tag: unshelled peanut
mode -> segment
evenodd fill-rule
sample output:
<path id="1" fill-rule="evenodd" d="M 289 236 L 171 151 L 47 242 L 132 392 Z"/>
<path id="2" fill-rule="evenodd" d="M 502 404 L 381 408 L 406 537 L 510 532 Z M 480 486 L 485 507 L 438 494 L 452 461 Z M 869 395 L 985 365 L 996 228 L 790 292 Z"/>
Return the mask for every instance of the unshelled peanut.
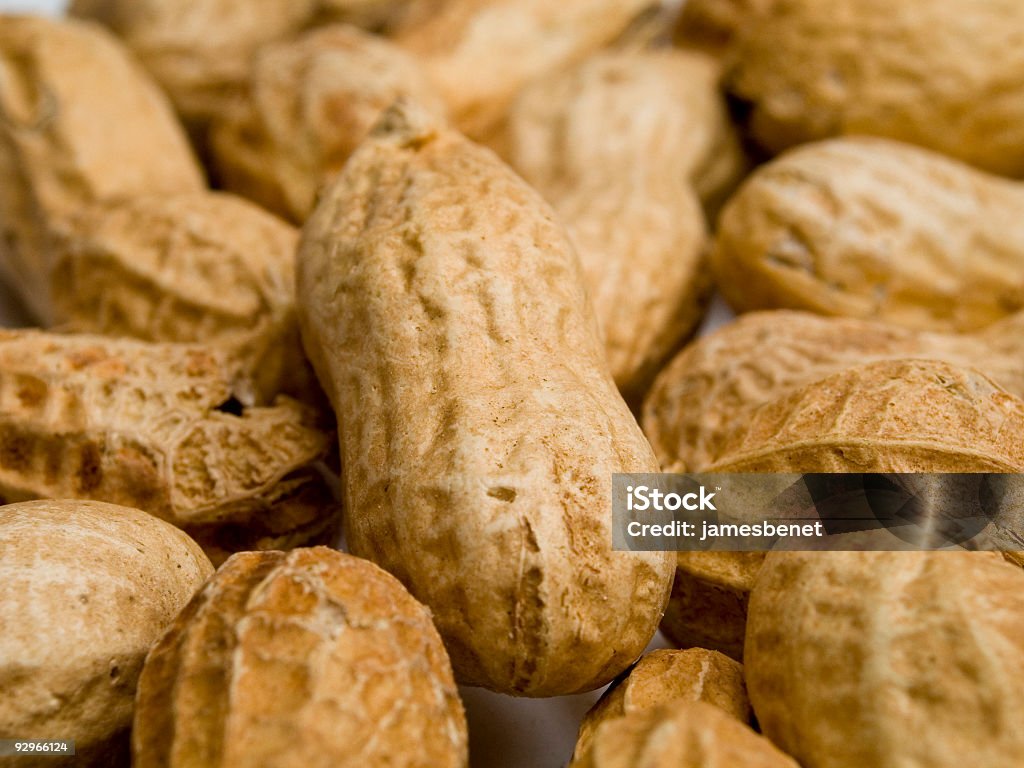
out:
<path id="1" fill-rule="evenodd" d="M 338 525 L 338 510 L 315 464 L 327 451 L 329 436 L 314 426 L 314 413 L 285 397 L 270 407 L 246 407 L 232 394 L 239 372 L 228 354 L 214 348 L 195 345 L 154 344 L 96 336 L 64 336 L 30 330 L 0 331 L 0 498 L 6 501 L 71 498 L 94 499 L 137 507 L 188 530 L 220 560 L 224 550 L 261 548 L 331 540 Z"/>
<path id="2" fill-rule="evenodd" d="M 864 134 L 886 137 L 926 147 L 992 172 L 1012 176 L 1024 176 L 1024 49 L 1020 44 L 1020 31 L 1024 25 L 1024 5 L 1015 0 L 834 0 L 777 0 L 742 35 L 725 83 L 736 101 L 746 102 L 747 122 L 755 140 L 773 153 L 797 144 L 839 135 Z"/>
<path id="3" fill-rule="evenodd" d="M 1010 768 L 1019 764 L 1024 735 L 1016 725 L 1024 715 L 1024 681 L 1019 661 L 1024 648 L 1024 572 L 995 553 L 932 552 L 769 553 L 751 597 L 747 642 L 746 670 L 751 699 L 763 732 L 808 768 L 850 768 L 902 766 Z"/>
<path id="4" fill-rule="evenodd" d="M 281 392 L 315 404 L 322 395 L 301 349 L 295 312 L 294 267 L 298 235 L 295 229 L 241 198 L 222 193 L 201 192 L 181 195 L 145 195 L 88 206 L 69 219 L 54 245 L 52 261 L 39 280 L 47 287 L 53 312 L 52 322 L 67 330 L 162 342 L 203 342 L 228 349 L 253 385 L 252 393 L 238 393 L 247 404 L 270 402 Z"/>
<path id="5" fill-rule="evenodd" d="M 55 226 L 84 205 L 109 198 L 196 192 L 205 186 L 199 167 L 165 97 L 125 49 L 109 33 L 94 24 L 0 14 L 0 272 L 17 290 L 36 319 L 47 322 L 53 315 L 45 274 L 51 258 Z"/>
<path id="6" fill-rule="evenodd" d="M 753 409 L 786 396 L 797 389 L 858 364 L 887 359 L 928 358 L 980 369 L 1011 393 L 1024 399 L 1024 312 L 1006 319 L 977 334 L 964 335 L 915 332 L 872 321 L 823 317 L 803 312 L 773 311 L 747 314 L 688 346 L 659 375 L 644 405 L 643 426 L 664 468 L 683 466 L 692 471 L 702 471 L 710 464 L 726 434 L 748 422 Z"/>
<path id="7" fill-rule="evenodd" d="M 298 303 L 304 344 L 339 417 L 347 536 L 351 550 L 384 566 L 432 609 L 460 681 L 521 695 L 554 695 L 595 688 L 617 675 L 639 655 L 657 627 L 670 584 L 671 564 L 667 553 L 612 552 L 610 509 L 612 472 L 657 470 L 657 462 L 611 379 L 573 246 L 548 205 L 492 153 L 443 127 L 414 105 L 399 103 L 387 112 L 371 137 L 357 150 L 304 229 L 298 268 Z"/>
<path id="8" fill-rule="evenodd" d="M 676 556 L 676 571 L 669 603 L 661 623 L 661 631 L 677 646 L 687 648 L 696 646 L 716 650 L 736 660 L 742 660 L 749 595 L 764 558 L 763 552 L 679 552 Z"/>
<path id="9" fill-rule="evenodd" d="M 693 647 L 685 650 L 655 650 L 645 655 L 626 673 L 614 682 L 585 716 L 579 731 L 575 753 L 579 757 L 588 751 L 594 734 L 601 724 L 613 719 L 656 708 L 672 702 L 708 702 L 744 723 L 750 720 L 750 706 L 744 683 L 742 665 L 720 653 Z"/>
<path id="10" fill-rule="evenodd" d="M 628 402 L 639 402 L 657 371 L 700 321 L 709 294 L 710 278 L 706 256 L 706 224 L 694 186 L 700 186 L 706 198 L 718 198 L 733 182 L 743 162 L 716 84 L 717 66 L 709 57 L 694 53 L 664 51 L 641 53 L 603 53 L 587 59 L 584 63 L 526 88 L 511 108 L 499 147 L 512 166 L 550 201 L 568 227 L 578 252 L 602 330 L 612 374 Z"/>
<path id="11" fill-rule="evenodd" d="M 447 103 L 456 126 L 470 137 L 483 141 L 499 128 L 509 106 L 522 88 L 534 80 L 551 75 L 610 44 L 627 32 L 631 25 L 660 9 L 660 0 L 564 0 L 556 4 L 543 0 L 414 0 L 394 34 L 394 41 L 421 59 L 430 77 Z"/>
<path id="12" fill-rule="evenodd" d="M 788 473 L 827 472 L 1019 472 L 1024 470 L 1024 403 L 975 370 L 930 360 L 883 360 L 854 367 L 807 385 L 750 412 L 746 423 L 727 433 L 713 450 L 707 472 L 779 472 Z"/>
<path id="13" fill-rule="evenodd" d="M 674 702 L 652 709 L 638 712 L 604 722 L 597 729 L 587 750 L 572 761 L 568 768 L 724 768 L 798 768 L 797 763 L 777 749 L 770 741 L 716 707 L 702 702 Z"/>
<path id="14" fill-rule="evenodd" d="M 28 754 L 3 757 L 3 765 L 15 768 L 44 765 L 128 766 L 128 742 L 136 685 L 146 652 L 214 569 L 190 537 L 168 524 L 139 510 L 91 501 L 36 501 L 0 506 L 0 685 L 0 739 L 66 739 L 75 741 L 75 756 Z"/>
<path id="15" fill-rule="evenodd" d="M 877 138 L 842 138 L 800 147 L 759 169 L 729 203 L 722 216 L 713 258 L 718 287 L 737 311 L 774 308 L 806 309 L 824 314 L 878 319 L 912 328 L 961 332 L 977 330 L 1024 308 L 1024 184 L 980 172 L 962 163 L 910 145 Z"/>
<path id="16" fill-rule="evenodd" d="M 408 96 L 440 116 L 445 114 L 445 106 L 415 59 L 393 43 L 350 26 L 334 25 L 316 29 L 298 38 L 266 46 L 256 54 L 243 97 L 225 109 L 216 119 L 211 134 L 211 152 L 222 184 L 295 222 L 304 222 L 315 205 L 317 190 L 338 172 L 386 107 L 398 98 Z"/>
<path id="17" fill-rule="evenodd" d="M 133 768 L 247 768 L 363 768 L 370 765 L 403 768 L 464 768 L 467 764 L 466 723 L 449 662 L 428 610 L 414 600 L 394 578 L 366 561 L 323 547 L 289 552 L 241 553 L 228 560 L 176 619 L 148 655 L 140 678 L 132 737 Z"/>

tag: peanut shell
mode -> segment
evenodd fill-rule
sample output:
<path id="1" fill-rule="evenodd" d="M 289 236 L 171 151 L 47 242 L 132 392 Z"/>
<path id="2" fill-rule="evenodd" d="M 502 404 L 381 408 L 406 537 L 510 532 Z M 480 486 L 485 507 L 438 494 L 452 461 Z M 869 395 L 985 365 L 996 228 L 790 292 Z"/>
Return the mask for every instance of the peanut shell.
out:
<path id="1" fill-rule="evenodd" d="M 769 554 L 751 596 L 747 641 L 746 672 L 751 699 L 763 732 L 808 768 L 894 768 L 902 766 L 1009 768 L 1018 765 L 1024 744 L 1024 734 L 1017 725 L 1024 716 L 1024 681 L 1020 661 L 1024 648 L 1024 572 L 992 552 L 810 552 Z"/>
<path id="2" fill-rule="evenodd" d="M 722 215 L 713 260 L 717 284 L 736 311 L 776 308 L 805 309 L 823 314 L 875 319 L 922 330 L 965 332 L 981 329 L 1024 308 L 1024 187 L 923 149 L 883 139 L 845 138 L 803 146 L 760 168 L 731 200 Z"/>
<path id="3" fill-rule="evenodd" d="M 717 652 L 698 648 L 692 648 L 685 650 L 657 650 L 647 653 L 626 673 L 615 681 L 585 716 L 581 724 L 575 754 L 581 755 L 587 752 L 595 732 L 603 723 L 616 718 L 653 709 L 667 703 L 706 702 L 715 706 L 744 723 L 750 722 L 750 707 L 745 688 L 742 665 Z"/>
<path id="4" fill-rule="evenodd" d="M 294 266 L 298 235 L 293 228 L 245 200 L 223 193 L 204 192 L 185 195 L 143 196 L 88 207 L 72 218 L 61 236 L 47 281 L 56 320 L 66 330 L 161 342 L 201 342 L 228 348 L 255 387 L 250 399 L 264 404 L 283 392 L 314 404 L 320 390 L 301 350 L 295 313 Z"/>
<path id="5" fill-rule="evenodd" d="M 290 552 L 239 553 L 228 560 L 178 617 L 148 655 L 140 680 L 132 739 L 134 768 L 186 768 L 362 768 L 369 765 L 402 768 L 457 768 L 467 766 L 466 723 L 448 660 L 427 609 L 415 601 L 395 579 L 368 562 L 321 547 Z"/>
<path id="6" fill-rule="evenodd" d="M 681 464 L 696 472 L 707 468 L 725 435 L 747 422 L 753 409 L 781 398 L 799 388 L 860 363 L 899 358 L 928 358 L 980 369 L 1015 396 L 1024 398 L 1024 312 L 1006 319 L 975 335 L 954 335 L 918 332 L 866 320 L 822 317 L 802 312 L 777 311 L 749 313 L 688 346 L 660 373 L 644 405 L 643 426 L 664 468 Z"/>
<path id="7" fill-rule="evenodd" d="M 797 763 L 781 752 L 768 740 L 714 706 L 701 702 L 673 702 L 654 709 L 638 712 L 604 722 L 596 731 L 589 749 L 569 764 L 569 768 L 723 768 L 797 768 Z"/>
<path id="8" fill-rule="evenodd" d="M 580 258 L 602 330 L 612 374 L 628 402 L 638 402 L 655 374 L 700 321 L 711 286 L 705 252 L 707 229 L 694 186 L 700 179 L 711 179 L 707 194 L 716 197 L 736 177 L 734 172 L 716 181 L 719 157 L 732 156 L 736 172 L 743 163 L 716 85 L 717 67 L 712 60 L 699 54 L 663 51 L 643 53 L 602 53 L 579 65 L 527 87 L 512 106 L 505 129 L 504 154 L 519 173 L 546 197 L 566 223 Z"/>
<path id="9" fill-rule="evenodd" d="M 1024 401 L 1008 393 L 978 371 L 931 360 L 886 360 L 853 367 L 808 385 L 751 412 L 748 422 L 723 438 L 712 457 L 707 472 L 905 472 L 1019 472 L 1024 470 Z"/>
<path id="10" fill-rule="evenodd" d="M 255 57 L 244 97 L 218 117 L 212 130 L 211 149 L 222 184 L 294 222 L 303 223 L 314 208 L 319 187 L 335 176 L 387 106 L 401 96 L 411 97 L 438 115 L 445 115 L 445 106 L 417 62 L 408 53 L 385 40 L 350 26 L 332 25 L 262 48 Z"/>
<path id="11" fill-rule="evenodd" d="M 749 595 L 764 557 L 764 552 L 678 552 L 676 556 L 676 571 L 669 603 L 661 623 L 661 631 L 677 646 L 685 648 L 697 646 L 718 651 L 736 660 L 742 660 Z"/>
<path id="12" fill-rule="evenodd" d="M 1024 6 L 1017 0 L 895 0 L 778 0 L 742 36 L 725 83 L 736 101 L 746 102 L 747 124 L 755 140 L 774 153 L 795 145 L 839 135 L 869 134 L 911 143 L 943 153 L 993 173 L 1018 177 L 1024 175 L 1024 52 L 1019 35 L 1024 23 Z"/>
<path id="13" fill-rule="evenodd" d="M 47 282 L 55 226 L 83 206 L 99 200 L 143 194 L 168 194 L 200 191 L 205 183 L 185 137 L 162 93 L 123 47 L 103 28 L 89 23 L 0 14 L 0 187 L 0 275 L 16 286 L 31 313 L 44 324 L 54 320 Z"/>
<path id="14" fill-rule="evenodd" d="M 146 343 L 95 336 L 63 336 L 32 330 L 0 331 L 0 498 L 9 501 L 43 498 L 93 499 L 134 506 L 207 538 L 216 527 L 235 526 L 230 533 L 246 550 L 253 544 L 242 536 L 265 537 L 267 530 L 302 532 L 304 537 L 330 536 L 337 523 L 337 509 L 323 478 L 313 465 L 327 452 L 329 436 L 312 425 L 313 413 L 285 397 L 270 407 L 244 407 L 232 392 L 235 369 L 228 355 L 211 347 Z"/>
<path id="15" fill-rule="evenodd" d="M 612 679 L 639 655 L 656 629 L 670 585 L 671 563 L 667 553 L 612 552 L 609 508 L 612 472 L 657 470 L 657 463 L 611 379 L 574 250 L 550 207 L 490 151 L 477 146 L 408 103 L 390 108 L 371 137 L 357 150 L 304 229 L 298 269 L 299 311 L 304 343 L 339 418 L 349 547 L 395 574 L 433 612 L 460 681 L 508 693 L 541 697 L 592 689 Z"/>
<path id="16" fill-rule="evenodd" d="M 397 43 L 422 60 L 426 70 L 447 103 L 455 125 L 470 137 L 481 141 L 495 132 L 518 92 L 529 83 L 579 61 L 627 33 L 632 25 L 659 11 L 659 0 L 564 0 L 557 4 L 538 0 L 414 0 L 393 35 Z"/>
<path id="17" fill-rule="evenodd" d="M 4 694 L 0 698 L 0 739 L 74 739 L 76 756 L 63 759 L 52 755 L 26 754 L 3 758 L 4 766 L 128 766 L 128 739 L 137 681 L 148 649 L 213 571 L 208 559 L 187 534 L 139 510 L 92 501 L 37 501 L 0 506 L 0 677 Z"/>

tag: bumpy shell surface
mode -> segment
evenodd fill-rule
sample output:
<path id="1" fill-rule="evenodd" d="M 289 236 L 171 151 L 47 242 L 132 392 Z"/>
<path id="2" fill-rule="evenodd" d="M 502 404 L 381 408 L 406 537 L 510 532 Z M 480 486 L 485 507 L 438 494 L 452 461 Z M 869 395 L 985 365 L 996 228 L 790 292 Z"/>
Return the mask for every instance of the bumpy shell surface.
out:
<path id="1" fill-rule="evenodd" d="M 257 401 L 268 401 L 281 391 L 309 400 L 315 388 L 312 372 L 302 353 L 294 307 L 294 268 L 298 234 L 295 229 L 245 200 L 223 193 L 204 192 L 186 195 L 142 196 L 88 207 L 72 219 L 56 248 L 48 285 L 57 323 L 74 331 L 163 342 L 201 342 L 229 348 L 255 384 Z"/>
<path id="2" fill-rule="evenodd" d="M 146 343 L 95 336 L 64 336 L 28 330 L 0 332 L 0 497 L 7 501 L 41 498 L 88 498 L 135 506 L 184 528 L 229 524 L 253 523 L 257 531 L 305 526 L 321 529 L 336 513 L 323 480 L 312 466 L 328 448 L 328 435 L 311 426 L 312 414 L 294 401 L 283 399 L 271 407 L 244 408 L 232 395 L 235 368 L 226 355 L 210 347 Z"/>
<path id="3" fill-rule="evenodd" d="M 1024 470 L 1024 402 L 976 371 L 933 360 L 886 360 L 851 368 L 797 390 L 752 412 L 746 424 L 726 435 L 712 457 L 708 472 L 1019 472 Z"/>
<path id="4" fill-rule="evenodd" d="M 652 709 L 671 702 L 706 702 L 718 707 L 743 723 L 749 722 L 750 706 L 745 687 L 742 665 L 720 653 L 700 648 L 690 648 L 686 650 L 655 650 L 645 655 L 607 690 L 597 704 L 588 711 L 581 725 L 575 752 L 580 756 L 588 750 L 596 730 L 603 723 L 615 718 Z"/>
<path id="5" fill-rule="evenodd" d="M 607 721 L 597 729 L 588 750 L 570 763 L 569 768 L 738 768 L 798 768 L 796 762 L 778 750 L 770 741 L 715 706 L 701 702 L 673 702 L 657 708 L 638 712 Z"/>
<path id="6" fill-rule="evenodd" d="M 1017 0 L 947 0 L 940 3 L 925 0 L 837 0 L 778 0 L 741 38 L 727 83 L 734 96 L 749 103 L 748 122 L 755 138 L 769 150 L 778 151 L 793 145 L 837 135 L 866 134 L 887 137 L 926 147 L 993 172 L 1013 176 L 1024 176 L 1024 47 L 1020 43 L 1020 31 L 1024 25 L 1024 6 Z"/>
<path id="7" fill-rule="evenodd" d="M 36 501 L 0 507 L 0 676 L 4 695 L 0 696 L 0 739 L 75 739 L 76 753 L 70 765 L 125 766 L 136 684 L 147 650 L 213 571 L 208 559 L 188 536 L 168 524 L 138 510 L 91 501 Z M 4 757 L 4 766 L 61 765 L 59 758 Z"/>
<path id="8" fill-rule="evenodd" d="M 312 31 L 297 39 L 269 45 L 256 54 L 245 95 L 216 121 L 212 134 L 212 150 L 221 181 L 225 186 L 296 222 L 304 222 L 315 205 L 318 188 L 337 173 L 385 109 L 399 97 L 409 97 L 440 116 L 446 109 L 418 63 L 406 51 L 383 39 L 350 26 L 334 25 Z"/>
<path id="9" fill-rule="evenodd" d="M 659 375 L 644 405 L 643 426 L 664 468 L 679 464 L 699 472 L 708 465 L 725 435 L 747 422 L 753 409 L 786 396 L 796 389 L 858 364 L 887 359 L 924 358 L 943 360 L 956 365 L 978 368 L 1014 395 L 1024 398 L 1024 312 L 993 325 L 981 333 L 963 336 L 916 332 L 865 320 L 822 317 L 802 312 L 779 311 L 750 313 L 688 346 Z"/>
<path id="10" fill-rule="evenodd" d="M 179 616 L 149 654 L 140 679 L 132 741 L 135 768 L 321 768 L 363 768 L 370 765 L 403 768 L 460 768 L 467 764 L 466 724 L 447 656 L 426 608 L 415 601 L 395 579 L 369 562 L 324 547 L 290 552 L 241 553 L 231 558 Z"/>
<path id="11" fill-rule="evenodd" d="M 411 0 L 318 0 L 315 22 L 322 23 L 340 23 L 351 24 L 369 30 L 388 30 L 399 22 Z"/>
<path id="12" fill-rule="evenodd" d="M 512 166 L 550 201 L 568 227 L 578 252 L 605 341 L 609 363 L 618 386 L 629 402 L 640 399 L 656 372 L 699 322 L 711 282 L 705 256 L 706 224 L 692 185 L 726 153 L 738 152 L 717 87 L 715 62 L 700 54 L 677 52 L 599 54 L 567 71 L 529 86 L 513 104 L 504 131 L 503 152 Z"/>
<path id="13" fill-rule="evenodd" d="M 776 0 L 686 0 L 679 15 L 674 34 L 674 40 L 677 45 L 705 50 L 720 56 L 729 51 L 745 27 L 754 23 L 757 16 L 766 12 Z"/>
<path id="14" fill-rule="evenodd" d="M 846 138 L 800 147 L 760 169 L 730 201 L 722 215 L 713 260 L 717 283 L 731 305 L 739 311 L 773 308 L 806 309 L 824 314 L 878 319 L 912 328 L 960 332 L 976 330 L 1024 308 L 1024 189 L 1020 184 L 983 173 L 961 163 L 923 149 L 883 139 Z"/>
<path id="15" fill-rule="evenodd" d="M 240 93 L 248 74 L 252 56 L 261 46 L 297 32 L 312 18 L 317 6 L 316 0 L 266 0 L 256 3 L 245 0 L 72 0 L 71 14 L 98 20 L 107 25 L 121 37 L 167 92 L 182 117 L 192 126 L 202 126 L 222 110 L 229 100 Z"/>
<path id="16" fill-rule="evenodd" d="M 765 734 L 809 768 L 896 768 L 904 766 L 1010 768 L 1019 764 L 1024 738 L 1019 724 L 1024 716 L 1024 682 L 1020 659 L 1024 651 L 1024 573 L 995 553 L 907 552 L 770 553 L 751 597 L 747 644 L 747 683 L 758 720 Z"/>
<path id="17" fill-rule="evenodd" d="M 80 22 L 51 20 L 39 17 L 0 15 L 0 179 L 0 270 L 20 292 L 30 310 L 43 322 L 53 320 L 47 282 L 53 226 L 83 205 L 112 197 L 199 191 L 204 181 L 183 133 L 163 95 L 122 46 L 101 27 Z"/>
<path id="18" fill-rule="evenodd" d="M 519 91 L 530 82 L 579 61 L 617 39 L 646 14 L 658 11 L 659 0 L 563 0 L 557 3 L 541 0 L 423 0 L 413 3 L 393 39 L 421 59 L 449 108 L 456 127 L 476 140 L 492 135 Z"/>
<path id="19" fill-rule="evenodd" d="M 349 546 L 398 576 L 432 610 L 461 681 L 515 694 L 552 695 L 594 688 L 614 677 L 638 656 L 653 633 L 667 597 L 671 568 L 667 554 L 611 552 L 611 473 L 656 470 L 657 462 L 612 382 L 575 256 L 566 234 L 542 199 L 490 152 L 431 122 L 426 114 L 399 103 L 354 155 L 305 228 L 299 260 L 298 287 L 303 340 L 340 421 Z"/>
<path id="20" fill-rule="evenodd" d="M 763 552 L 677 552 L 676 572 L 671 595 L 661 627 L 665 635 L 677 645 L 684 648 L 697 646 L 719 651 L 734 659 L 742 660 L 749 594 L 764 558 Z"/>

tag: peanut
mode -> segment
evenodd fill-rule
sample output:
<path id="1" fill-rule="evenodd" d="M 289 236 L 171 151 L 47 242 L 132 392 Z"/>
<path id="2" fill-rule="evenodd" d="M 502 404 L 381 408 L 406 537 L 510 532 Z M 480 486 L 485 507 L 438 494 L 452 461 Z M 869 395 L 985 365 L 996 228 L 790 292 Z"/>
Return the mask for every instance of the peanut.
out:
<path id="1" fill-rule="evenodd" d="M 659 10 L 660 0 L 564 0 L 557 4 L 542 0 L 414 0 L 394 34 L 395 41 L 422 60 L 428 74 L 447 103 L 455 125 L 470 137 L 482 140 L 494 134 L 519 91 L 529 83 L 578 62 L 627 33 L 631 25 Z"/>
<path id="2" fill-rule="evenodd" d="M 576 755 L 583 755 L 588 751 L 595 732 L 602 723 L 620 717 L 649 710 L 671 702 L 708 702 L 746 724 L 750 718 L 750 707 L 745 688 L 742 666 L 722 654 L 700 648 L 691 648 L 686 650 L 655 650 L 645 655 L 626 673 L 614 682 L 595 706 L 588 711 L 580 727 L 576 748 Z"/>
<path id="3" fill-rule="evenodd" d="M 414 59 L 402 49 L 354 27 L 336 25 L 317 29 L 299 38 L 266 46 L 255 56 L 245 96 L 216 118 L 211 135 L 211 149 L 219 177 L 225 186 L 296 222 L 303 222 L 315 206 L 317 189 L 335 176 L 385 108 L 402 95 L 414 98 L 423 106 L 442 116 L 446 109 Z"/>
<path id="4" fill-rule="evenodd" d="M 1024 398 L 1024 312 L 975 334 L 963 336 L 917 332 L 863 320 L 826 318 L 800 312 L 752 312 L 688 346 L 658 377 L 644 405 L 643 426 L 664 468 L 682 465 L 693 471 L 704 471 L 727 434 L 747 423 L 753 409 L 788 395 L 795 390 L 860 363 L 900 358 L 929 358 L 986 371 L 992 379 L 1018 397 Z"/>
<path id="5" fill-rule="evenodd" d="M 74 739 L 76 756 L 62 762 L 50 755 L 26 755 L 4 758 L 4 766 L 53 765 L 127 765 L 128 741 L 136 684 L 147 650 L 213 570 L 200 548 L 181 531 L 139 510 L 91 501 L 37 501 L 0 506 L 0 679 L 4 680 L 0 703 L 0 739 Z"/>
<path id="6" fill-rule="evenodd" d="M 714 706 L 701 702 L 675 702 L 607 721 L 596 730 L 588 750 L 570 763 L 569 768 L 723 768 L 738 766 L 745 768 L 798 768 L 796 763 L 747 726 Z"/>
<path id="7" fill-rule="evenodd" d="M 610 509 L 612 472 L 657 470 L 657 462 L 611 379 L 569 237 L 542 199 L 489 151 L 444 128 L 414 105 L 399 103 L 386 112 L 374 134 L 357 150 L 304 229 L 297 273 L 302 339 L 339 418 L 348 546 L 396 575 L 432 611 L 461 682 L 521 695 L 553 695 L 591 689 L 611 680 L 638 656 L 654 632 L 667 598 L 671 569 L 667 554 L 612 552 Z"/>
<path id="8" fill-rule="evenodd" d="M 0 273 L 17 288 L 36 319 L 48 321 L 53 315 L 43 274 L 50 257 L 55 224 L 88 203 L 117 197 L 201 191 L 203 178 L 185 137 L 163 95 L 113 37 L 93 24 L 0 14 L 0 180 Z"/>
<path id="9" fill-rule="evenodd" d="M 742 35 L 726 83 L 734 97 L 748 103 L 748 124 L 755 139 L 769 151 L 778 152 L 793 145 L 839 135 L 866 134 L 887 137 L 935 150 L 996 174 L 1024 176 L 1024 55 L 1019 36 L 1024 20 L 1024 6 L 1017 0 L 948 0 L 938 3 L 927 0 L 778 0 Z"/>
<path id="10" fill-rule="evenodd" d="M 240 198 L 221 193 L 204 192 L 184 195 L 142 196 L 89 206 L 70 218 L 53 248 L 55 254 L 39 282 L 46 285 L 53 311 L 53 322 L 68 330 L 164 342 L 200 342 L 219 345 L 231 351 L 256 389 L 248 399 L 269 403 L 280 391 L 315 404 L 320 390 L 301 350 L 294 304 L 294 255 L 299 236 L 294 229 Z"/>
<path id="11" fill-rule="evenodd" d="M 1016 725 L 1024 714 L 1024 682 L 1019 661 L 1024 647 L 1024 574 L 995 553 L 913 552 L 770 553 L 751 596 L 747 643 L 747 683 L 758 720 L 764 733 L 808 768 L 921 765 L 936 768 L 971 765 L 999 768 L 1019 765 L 1024 736 Z"/>
<path id="12" fill-rule="evenodd" d="M 41 498 L 95 499 L 138 507 L 210 541 L 215 553 L 233 544 L 240 548 L 278 544 L 330 538 L 337 524 L 337 511 L 324 480 L 312 465 L 327 452 L 328 436 L 310 424 L 312 413 L 287 398 L 270 407 L 243 407 L 231 390 L 237 371 L 226 353 L 203 346 L 155 344 L 93 336 L 65 336 L 25 330 L 0 332 L 0 497 L 7 501 Z"/>
<path id="13" fill-rule="evenodd" d="M 669 603 L 661 624 L 662 631 L 676 646 L 685 647 L 698 646 L 715 650 L 737 660 L 743 660 L 743 646 L 749 595 L 764 558 L 763 552 L 679 552 L 676 556 L 676 571 Z"/>
<path id="14" fill-rule="evenodd" d="M 467 765 L 466 724 L 448 660 L 427 609 L 415 601 L 396 580 L 367 561 L 320 547 L 289 552 L 240 553 L 230 558 L 181 613 L 150 652 L 140 678 L 132 739 L 134 768 L 202 766 L 206 768 L 282 768 L 390 766 L 397 768 L 454 768 Z"/>
<path id="15" fill-rule="evenodd" d="M 119 35 L 169 95 L 176 109 L 191 129 L 201 136 L 207 124 L 242 87 L 248 74 L 251 56 L 263 45 L 298 32 L 316 12 L 317 0 L 270 0 L 256 4 L 231 0 L 72 0 L 70 12 L 74 15 L 100 20 Z"/>
<path id="16" fill-rule="evenodd" d="M 507 119 L 503 152 L 517 171 L 547 198 L 569 227 L 602 328 L 608 360 L 617 384 L 628 402 L 639 402 L 655 374 L 700 321 L 710 285 L 705 254 L 706 226 L 693 184 L 702 184 L 706 197 L 720 197 L 743 163 L 716 86 L 716 63 L 703 55 L 682 52 L 600 53 L 576 67 L 527 87 L 516 101 Z"/>
<path id="17" fill-rule="evenodd" d="M 932 360 L 883 360 L 845 370 L 753 410 L 747 423 L 726 436 L 715 449 L 708 472 L 1018 472 L 1024 469 L 1024 403 L 978 372 Z"/>
<path id="18" fill-rule="evenodd" d="M 981 172 L 935 153 L 884 139 L 845 138 L 804 146 L 761 168 L 730 202 L 722 217 L 713 260 L 718 286 L 737 311 L 767 308 L 806 309 L 824 314 L 878 319 L 913 328 L 962 332 L 976 330 L 1024 309 L 1024 224 L 1019 212 L 1024 206 L 1024 189 L 1019 184 Z"/>

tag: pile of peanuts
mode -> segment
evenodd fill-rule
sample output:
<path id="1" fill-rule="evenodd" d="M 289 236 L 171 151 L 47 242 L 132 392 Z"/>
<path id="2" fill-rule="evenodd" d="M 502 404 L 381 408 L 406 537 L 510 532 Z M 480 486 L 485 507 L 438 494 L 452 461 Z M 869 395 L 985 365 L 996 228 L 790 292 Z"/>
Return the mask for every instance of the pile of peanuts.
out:
<path id="1" fill-rule="evenodd" d="M 75 740 L 75 756 L 16 753 L 0 765 L 135 766 L 139 768 L 456 768 L 471 763 L 460 684 L 520 697 L 555 697 L 610 687 L 581 722 L 574 754 L 551 754 L 544 765 L 592 768 L 1020 768 L 1024 748 L 1024 556 L 992 552 L 641 552 L 612 550 L 611 475 L 624 472 L 1024 472 L 1024 3 L 1014 0 L 686 0 L 419 0 L 74 0 L 65 19 L 0 14 L 0 271 L 37 326 L 0 333 L 0 740 Z M 738 317 L 696 337 L 716 291 Z M 659 627 L 675 647 L 644 654 Z"/>

